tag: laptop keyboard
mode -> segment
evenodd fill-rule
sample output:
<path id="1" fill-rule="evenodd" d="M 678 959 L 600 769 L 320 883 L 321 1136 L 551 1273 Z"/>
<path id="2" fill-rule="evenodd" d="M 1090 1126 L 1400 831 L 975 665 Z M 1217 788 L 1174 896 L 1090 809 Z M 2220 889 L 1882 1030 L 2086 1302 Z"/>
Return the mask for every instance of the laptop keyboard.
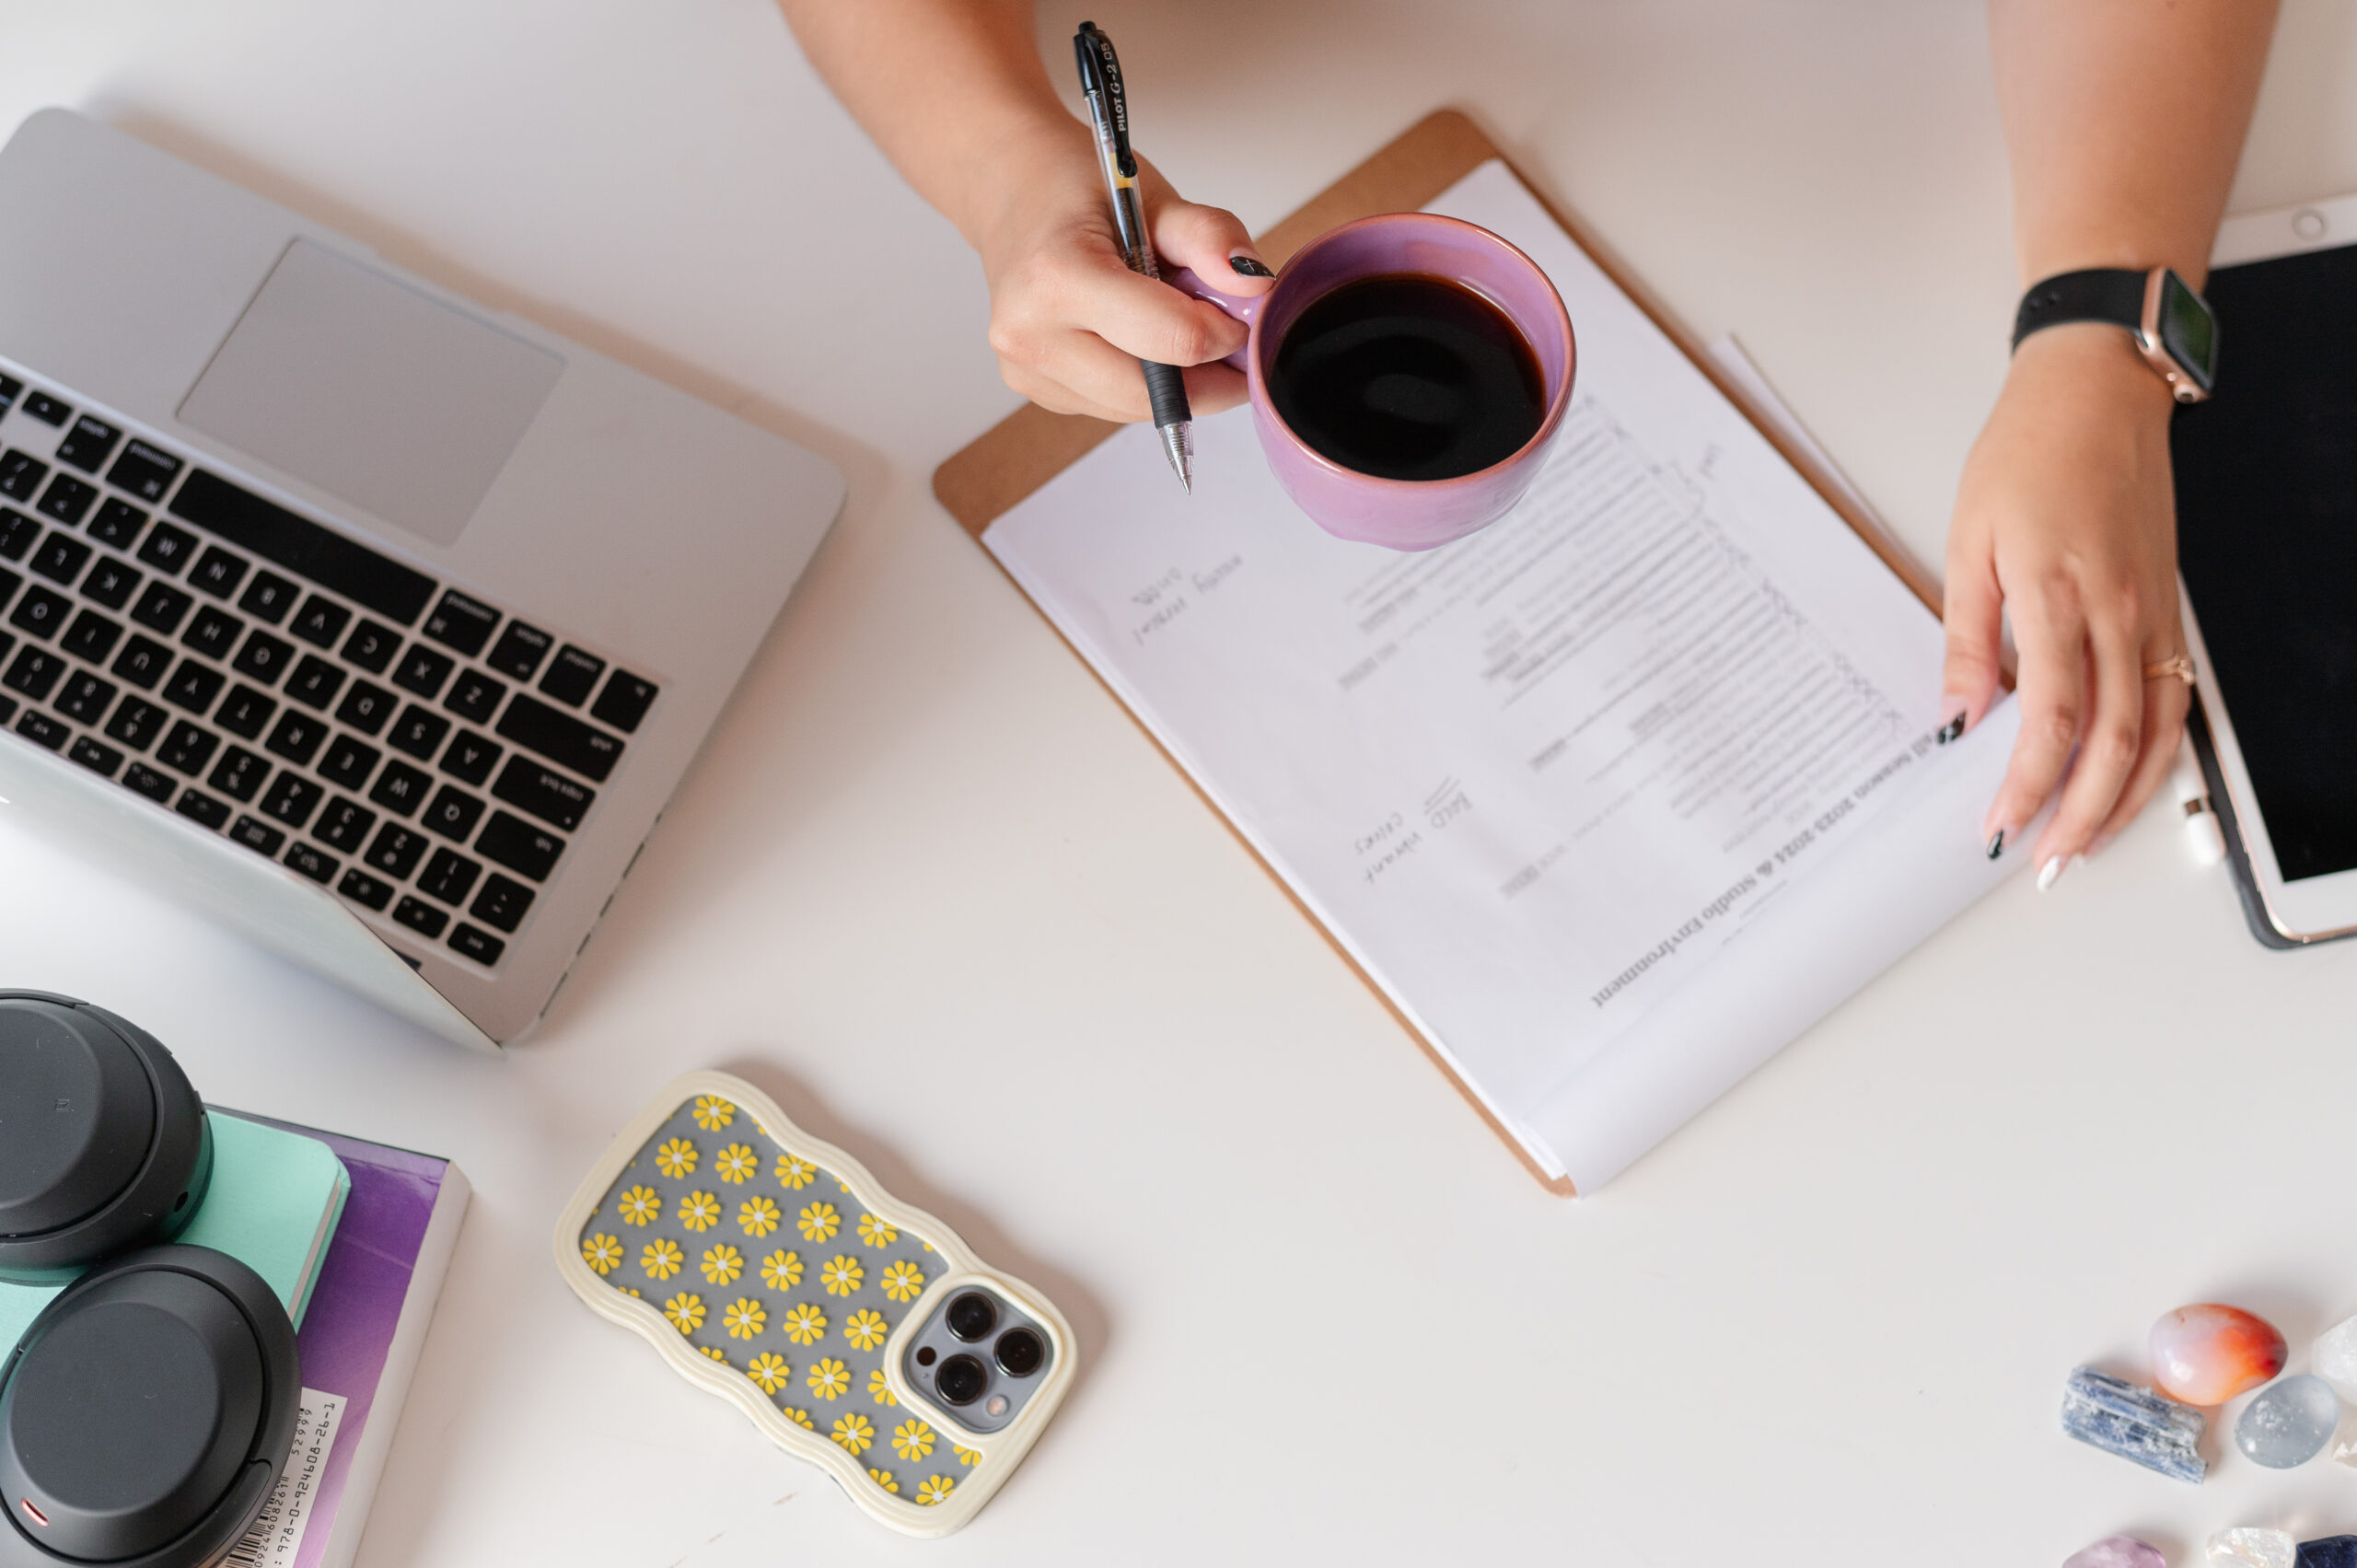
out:
<path id="1" fill-rule="evenodd" d="M 52 394 L 0 373 L 0 726 L 328 888 L 366 917 L 494 969 L 659 694 L 656 685 L 589 650 L 297 515 Z"/>

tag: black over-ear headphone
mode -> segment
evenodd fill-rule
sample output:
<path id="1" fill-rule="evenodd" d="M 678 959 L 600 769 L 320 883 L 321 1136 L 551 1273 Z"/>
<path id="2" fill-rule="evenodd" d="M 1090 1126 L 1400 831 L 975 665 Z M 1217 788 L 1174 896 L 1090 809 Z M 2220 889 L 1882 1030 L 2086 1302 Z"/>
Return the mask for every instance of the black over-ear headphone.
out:
<path id="1" fill-rule="evenodd" d="M 290 1450 L 301 1391 L 293 1323 L 269 1284 L 243 1262 L 212 1249 L 171 1244 L 203 1202 L 212 1174 L 213 1143 L 207 1114 L 187 1078 L 159 1041 L 123 1019 L 83 1002 L 37 992 L 0 991 L 0 1279 L 24 1283 L 74 1282 L 39 1315 L 0 1365 L 0 1568 L 43 1568 L 102 1562 L 112 1568 L 207 1568 L 227 1556 L 263 1509 Z"/>

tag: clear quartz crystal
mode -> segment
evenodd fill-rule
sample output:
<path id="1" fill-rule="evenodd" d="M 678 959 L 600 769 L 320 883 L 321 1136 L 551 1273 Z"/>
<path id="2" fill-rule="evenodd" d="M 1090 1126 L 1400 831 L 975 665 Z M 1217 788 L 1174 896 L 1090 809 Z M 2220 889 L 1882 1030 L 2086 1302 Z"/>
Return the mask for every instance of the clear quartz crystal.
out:
<path id="1" fill-rule="evenodd" d="M 2303 1374 L 2282 1378 L 2263 1388 L 2247 1403 L 2235 1425 L 2235 1445 L 2257 1464 L 2275 1469 L 2288 1469 L 2307 1461 L 2320 1452 L 2340 1424 L 2342 1411 L 2331 1386 L 2319 1376 Z"/>
<path id="2" fill-rule="evenodd" d="M 2357 1400 L 2357 1317 L 2352 1317 L 2336 1325 L 2318 1337 L 2312 1347 L 2310 1361 L 2311 1371 L 2334 1385 L 2345 1396 Z"/>
<path id="3" fill-rule="evenodd" d="M 2211 1568 L 2294 1568 L 2298 1550 L 2293 1537 L 2284 1530 L 2264 1527 L 2238 1527 L 2218 1531 L 2207 1542 L 2206 1557 Z"/>
<path id="4" fill-rule="evenodd" d="M 2156 1548 L 2138 1539 L 2123 1536 L 2112 1536 L 2090 1544 L 2065 1560 L 2062 1568 L 2167 1568 L 2166 1559 Z"/>

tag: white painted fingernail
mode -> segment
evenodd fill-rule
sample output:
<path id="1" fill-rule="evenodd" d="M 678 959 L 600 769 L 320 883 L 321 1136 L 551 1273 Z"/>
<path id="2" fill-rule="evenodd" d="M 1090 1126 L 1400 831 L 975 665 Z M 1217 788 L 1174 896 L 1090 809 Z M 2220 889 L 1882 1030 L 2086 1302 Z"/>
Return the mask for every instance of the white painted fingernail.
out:
<path id="1" fill-rule="evenodd" d="M 2072 865 L 2075 865 L 2080 857 L 2074 855 L 2067 858 L 2061 856 L 2050 857 L 2040 869 L 2037 882 L 2037 890 L 2041 893 L 2048 891 Z"/>

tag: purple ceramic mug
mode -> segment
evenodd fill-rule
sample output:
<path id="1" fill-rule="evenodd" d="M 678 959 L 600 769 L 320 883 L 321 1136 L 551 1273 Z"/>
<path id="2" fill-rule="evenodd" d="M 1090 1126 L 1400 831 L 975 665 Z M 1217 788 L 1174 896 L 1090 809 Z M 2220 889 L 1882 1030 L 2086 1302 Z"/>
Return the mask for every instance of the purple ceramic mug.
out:
<path id="1" fill-rule="evenodd" d="M 1477 225 L 1430 214 L 1408 213 L 1369 217 L 1336 227 L 1302 247 L 1285 265 L 1271 291 L 1247 299 L 1223 295 L 1188 269 L 1177 269 L 1167 281 L 1214 305 L 1251 329 L 1246 347 L 1226 362 L 1246 372 L 1257 433 L 1273 472 L 1291 497 L 1319 527 L 1342 539 L 1408 551 L 1428 550 L 1461 538 L 1497 519 L 1519 499 L 1535 478 L 1562 422 L 1573 379 L 1576 354 L 1573 330 L 1560 296 L 1539 267 L 1512 244 Z M 1266 379 L 1286 332 L 1306 308 L 1341 285 L 1372 276 L 1401 273 L 1437 276 L 1473 290 L 1504 313 L 1534 352 L 1541 375 L 1545 408 L 1537 432 L 1513 455 L 1475 472 L 1441 480 L 1392 480 L 1353 470 L 1318 452 L 1291 429 L 1273 406 Z"/>

